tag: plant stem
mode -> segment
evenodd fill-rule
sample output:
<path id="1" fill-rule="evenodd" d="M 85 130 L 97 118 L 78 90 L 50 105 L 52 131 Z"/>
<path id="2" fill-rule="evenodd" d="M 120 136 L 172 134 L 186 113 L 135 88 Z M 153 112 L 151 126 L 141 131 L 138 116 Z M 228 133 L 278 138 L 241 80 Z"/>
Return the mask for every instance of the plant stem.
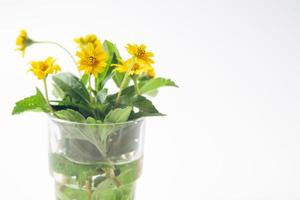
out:
<path id="1" fill-rule="evenodd" d="M 43 79 L 44 88 L 46 99 L 49 104 L 49 99 L 47 86 L 46 77 Z"/>
<path id="2" fill-rule="evenodd" d="M 88 80 L 88 89 L 91 103 L 92 102 L 93 102 L 92 92 L 91 79 L 91 75 L 89 75 Z"/>
<path id="3" fill-rule="evenodd" d="M 138 94 L 139 96 L 140 93 L 138 85 L 137 77 L 135 76 L 132 77 L 133 80 L 136 92 L 136 94 Z"/>
<path id="4" fill-rule="evenodd" d="M 50 104 L 48 92 L 47 83 L 46 78 L 47 78 L 46 76 L 43 80 L 44 89 L 46 98 L 47 104 L 51 113 L 55 116 L 54 110 L 53 109 L 51 105 Z"/>
<path id="5" fill-rule="evenodd" d="M 77 63 L 74 57 L 70 52 L 70 51 L 65 48 L 65 47 L 60 44 L 56 42 L 50 41 L 33 41 L 33 45 L 34 43 L 41 44 L 50 44 L 55 45 L 61 48 L 62 49 L 70 56 L 76 67 L 77 69 Z"/>
<path id="6" fill-rule="evenodd" d="M 88 195 L 88 200 L 92 200 L 92 179 L 90 176 L 86 182 L 86 187 Z"/>
<path id="7" fill-rule="evenodd" d="M 91 77 L 92 79 L 91 75 L 89 75 L 88 80 L 88 91 L 90 100 L 90 104 L 92 111 L 93 116 L 98 119 L 97 116 L 97 114 L 95 110 L 91 104 L 94 104 L 96 101 L 94 97 L 93 96 L 93 89 L 91 85 Z"/>
<path id="8" fill-rule="evenodd" d="M 120 187 L 122 185 L 120 181 L 119 181 L 115 175 L 114 170 L 111 168 L 107 168 L 103 170 L 106 172 L 106 177 L 112 179 L 115 183 L 117 187 Z"/>
<path id="9" fill-rule="evenodd" d="M 126 82 L 127 82 L 129 75 L 129 74 L 135 63 L 135 57 L 133 57 L 132 60 L 132 62 L 127 71 L 125 74 L 120 86 L 120 89 L 117 95 L 116 100 L 116 106 L 118 106 L 120 102 L 120 98 Z"/>

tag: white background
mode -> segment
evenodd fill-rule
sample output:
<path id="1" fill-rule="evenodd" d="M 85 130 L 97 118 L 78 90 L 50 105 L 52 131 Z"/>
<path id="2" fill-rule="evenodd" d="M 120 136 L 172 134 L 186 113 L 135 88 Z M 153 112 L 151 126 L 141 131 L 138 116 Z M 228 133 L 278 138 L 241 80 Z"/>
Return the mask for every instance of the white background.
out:
<path id="1" fill-rule="evenodd" d="M 33 87 L 42 85 L 31 74 L 26 72 L 30 60 L 44 59 L 48 55 L 54 56 L 65 71 L 74 70 L 72 63 L 64 52 L 52 46 L 34 46 L 27 51 L 25 59 L 21 58 L 20 53 L 14 51 L 15 39 L 20 28 L 26 28 L 33 39 L 41 39 L 53 40 L 61 43 L 74 52 L 73 38 L 88 33 L 95 33 L 102 39 L 113 40 L 126 56 L 123 46 L 129 43 L 145 43 L 155 54 L 157 75 L 173 78 L 180 85 L 179 89 L 168 88 L 162 89 L 160 94 L 155 100 L 157 107 L 169 116 L 163 118 L 149 119 L 147 125 L 144 172 L 139 182 L 137 196 L 137 200 L 184 200 L 188 199 L 223 200 L 257 200 L 293 200 L 300 199 L 300 127 L 299 122 L 300 78 L 300 1 L 268 1 L 259 0 L 239 1 L 156 0 L 146 1 L 131 0 L 89 1 L 34 1 L 0 0 L 0 195 L 0 199 L 15 200 L 54 200 L 52 179 L 48 176 L 47 153 L 47 126 L 45 116 L 31 113 L 15 116 L 10 115 L 14 102 L 35 92 Z"/>

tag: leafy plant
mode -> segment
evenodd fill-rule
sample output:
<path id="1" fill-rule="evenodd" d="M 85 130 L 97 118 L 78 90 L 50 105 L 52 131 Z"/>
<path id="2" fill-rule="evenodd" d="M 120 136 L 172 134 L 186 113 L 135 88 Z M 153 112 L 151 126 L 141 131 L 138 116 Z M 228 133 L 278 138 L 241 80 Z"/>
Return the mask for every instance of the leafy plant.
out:
<path id="1" fill-rule="evenodd" d="M 159 77 L 155 77 L 153 65 L 153 53 L 147 51 L 145 45 L 127 44 L 127 50 L 131 57 L 124 61 L 121 57 L 116 45 L 106 39 L 102 44 L 95 34 L 75 39 L 78 45 L 78 50 L 76 53 L 79 59 L 77 62 L 70 52 L 61 45 L 54 42 L 48 42 L 63 48 L 71 57 L 79 71 L 84 71 L 77 76 L 68 72 L 56 73 L 62 69 L 55 63 L 55 59 L 49 57 L 43 61 L 32 61 L 30 69 L 38 79 L 43 80 L 45 93 L 45 96 L 37 88 L 37 94 L 26 98 L 17 102 L 13 110 L 13 114 L 18 114 L 27 111 L 37 111 L 49 113 L 55 117 L 66 120 L 83 122 L 90 118 L 106 123 L 115 123 L 119 120 L 111 120 L 111 113 L 119 113 L 121 108 L 127 107 L 128 114 L 127 120 L 133 120 L 141 117 L 154 116 L 163 116 L 145 95 L 155 96 L 159 88 L 169 86 L 178 87 L 172 80 Z M 29 38 L 26 31 L 22 30 L 18 38 L 19 49 L 24 53 L 27 47 L 33 45 L 47 42 L 34 40 Z M 52 74 L 56 74 L 52 76 L 53 84 L 53 93 L 56 99 L 49 99 L 47 84 L 47 77 Z M 120 90 L 115 93 L 110 93 L 106 85 L 111 79 Z M 78 117 L 79 114 L 84 118 Z"/>
<path id="2" fill-rule="evenodd" d="M 11 114 L 19 114 L 24 112 L 33 111 L 48 113 L 51 117 L 77 123 L 67 123 L 67 125 L 57 125 L 61 132 L 60 145 L 64 147 L 63 153 L 50 153 L 49 158 L 52 172 L 59 175 L 77 185 L 78 189 L 69 187 L 67 183 L 57 183 L 56 191 L 57 199 L 64 200 L 78 199 L 83 200 L 131 200 L 134 195 L 134 183 L 140 174 L 141 166 L 141 158 L 125 164 L 116 164 L 109 159 L 115 156 L 129 154 L 137 147 L 138 132 L 139 126 L 137 121 L 135 127 L 125 127 L 123 123 L 143 117 L 156 116 L 163 116 L 147 96 L 156 96 L 160 87 L 177 87 L 174 81 L 157 76 L 153 67 L 154 62 L 153 58 L 154 54 L 148 51 L 145 45 L 128 44 L 126 47 L 130 57 L 123 60 L 115 44 L 106 39 L 102 44 L 95 34 L 74 39 L 79 48 L 76 53 L 77 61 L 68 50 L 58 43 L 50 41 L 40 41 L 29 38 L 26 31 L 22 30 L 17 40 L 18 49 L 24 54 L 27 47 L 36 44 L 48 43 L 62 48 L 71 58 L 78 70 L 78 76 L 68 72 L 60 72 L 61 68 L 51 56 L 43 60 L 30 62 L 31 68 L 29 69 L 44 85 L 44 95 L 37 87 L 35 95 L 23 99 L 17 102 Z M 49 76 L 52 76 L 53 98 L 49 98 L 47 82 Z M 107 86 L 110 81 L 115 84 L 117 91 L 112 90 Z"/>

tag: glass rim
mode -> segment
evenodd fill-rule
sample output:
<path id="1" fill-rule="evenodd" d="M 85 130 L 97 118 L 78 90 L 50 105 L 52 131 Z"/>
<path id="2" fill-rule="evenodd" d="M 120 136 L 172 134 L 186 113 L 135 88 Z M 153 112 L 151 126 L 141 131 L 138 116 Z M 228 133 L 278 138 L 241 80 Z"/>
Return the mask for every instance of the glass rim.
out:
<path id="1" fill-rule="evenodd" d="M 146 117 L 141 117 L 137 119 L 124 122 L 112 123 L 103 123 L 105 124 L 92 123 L 78 122 L 70 121 L 62 119 L 60 119 L 49 114 L 48 115 L 48 119 L 49 119 L 54 122 L 57 122 L 63 124 L 83 125 L 88 126 L 104 126 L 121 125 L 126 125 L 135 124 L 146 119 Z"/>

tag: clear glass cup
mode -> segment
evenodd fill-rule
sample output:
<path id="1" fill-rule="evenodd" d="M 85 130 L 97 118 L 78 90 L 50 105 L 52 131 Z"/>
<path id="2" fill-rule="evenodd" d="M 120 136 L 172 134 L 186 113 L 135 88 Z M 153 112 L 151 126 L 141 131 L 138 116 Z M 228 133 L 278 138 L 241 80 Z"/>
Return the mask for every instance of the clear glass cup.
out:
<path id="1" fill-rule="evenodd" d="M 106 124 L 92 124 L 71 122 L 49 117 L 49 157 L 50 173 L 54 179 L 56 196 L 57 200 L 134 200 L 136 182 L 141 174 L 143 159 L 144 134 L 145 122 L 144 118 L 124 123 Z"/>

